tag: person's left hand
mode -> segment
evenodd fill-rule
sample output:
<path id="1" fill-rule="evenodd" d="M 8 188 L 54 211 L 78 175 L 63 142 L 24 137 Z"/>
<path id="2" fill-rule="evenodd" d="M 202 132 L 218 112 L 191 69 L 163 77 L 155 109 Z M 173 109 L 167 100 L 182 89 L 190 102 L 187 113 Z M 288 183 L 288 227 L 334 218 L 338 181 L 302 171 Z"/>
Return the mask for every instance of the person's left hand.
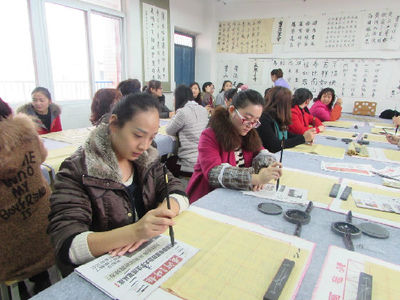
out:
<path id="1" fill-rule="evenodd" d="M 109 251 L 109 254 L 112 256 L 122 256 L 126 253 L 128 252 L 131 253 L 141 246 L 143 243 L 147 241 L 148 240 L 140 240 L 134 243 L 130 244 L 129 244 L 125 246 Z"/>
<path id="2" fill-rule="evenodd" d="M 263 184 L 259 184 L 261 185 L 253 185 L 253 186 L 252 190 L 255 191 L 259 191 L 263 189 L 265 185 Z"/>

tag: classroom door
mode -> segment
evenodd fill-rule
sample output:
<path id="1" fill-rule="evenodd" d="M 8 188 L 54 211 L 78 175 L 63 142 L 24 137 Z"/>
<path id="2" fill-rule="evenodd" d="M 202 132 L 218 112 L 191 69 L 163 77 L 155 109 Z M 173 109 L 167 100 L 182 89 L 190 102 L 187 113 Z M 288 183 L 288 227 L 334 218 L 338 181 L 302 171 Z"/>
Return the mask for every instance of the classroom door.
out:
<path id="1" fill-rule="evenodd" d="M 174 38 L 175 60 L 175 78 L 176 86 L 183 84 L 189 86 L 194 80 L 195 57 L 194 42 L 194 37 L 186 34 L 175 32 Z"/>

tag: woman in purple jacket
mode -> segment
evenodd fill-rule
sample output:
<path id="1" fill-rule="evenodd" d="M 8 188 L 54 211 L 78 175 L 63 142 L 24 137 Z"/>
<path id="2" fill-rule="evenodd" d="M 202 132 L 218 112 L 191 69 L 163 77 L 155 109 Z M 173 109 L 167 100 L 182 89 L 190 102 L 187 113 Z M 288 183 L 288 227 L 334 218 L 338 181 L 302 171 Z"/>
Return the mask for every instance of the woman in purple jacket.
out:
<path id="1" fill-rule="evenodd" d="M 260 189 L 265 184 L 274 179 L 278 179 L 282 173 L 281 166 L 269 152 L 263 149 L 261 141 L 256 129 L 260 124 L 259 119 L 263 111 L 264 100 L 260 94 L 252 89 L 240 92 L 234 96 L 232 104 L 228 109 L 218 106 L 210 120 L 209 127 L 203 131 L 200 137 L 198 149 L 198 158 L 194 168 L 194 172 L 190 180 L 186 191 L 192 203 L 214 189 L 220 187 L 243 190 Z"/>

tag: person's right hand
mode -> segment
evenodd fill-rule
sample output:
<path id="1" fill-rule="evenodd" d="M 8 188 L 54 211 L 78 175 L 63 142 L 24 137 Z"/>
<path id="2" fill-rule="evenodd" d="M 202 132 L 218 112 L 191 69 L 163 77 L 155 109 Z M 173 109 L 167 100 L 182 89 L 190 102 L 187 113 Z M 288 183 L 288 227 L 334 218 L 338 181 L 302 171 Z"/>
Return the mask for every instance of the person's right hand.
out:
<path id="1" fill-rule="evenodd" d="M 160 206 L 157 208 L 149 211 L 137 222 L 131 225 L 134 230 L 134 234 L 137 239 L 137 241 L 142 240 L 148 240 L 152 238 L 161 234 L 167 230 L 168 226 L 173 226 L 175 222 L 171 219 L 177 215 L 172 209 L 167 209 L 162 206 Z"/>
<path id="2" fill-rule="evenodd" d="M 343 101 L 341 98 L 338 98 L 336 102 L 337 104 L 342 105 Z"/>
<path id="3" fill-rule="evenodd" d="M 275 162 L 266 168 L 261 168 L 258 174 L 258 185 L 262 185 L 267 183 L 272 180 L 276 180 L 282 176 L 282 164 L 278 162 Z"/>
<path id="4" fill-rule="evenodd" d="M 319 127 L 318 125 L 319 132 L 323 132 L 325 130 L 325 126 L 324 125 L 320 125 Z"/>
<path id="5" fill-rule="evenodd" d="M 389 134 L 388 135 L 387 133 L 386 138 L 389 143 L 397 145 L 399 143 L 400 139 L 400 137 Z"/>
<path id="6" fill-rule="evenodd" d="M 307 143 L 312 143 L 314 139 L 316 133 L 316 129 L 312 128 L 313 129 L 310 129 L 304 132 L 303 136 L 304 136 L 306 144 Z"/>

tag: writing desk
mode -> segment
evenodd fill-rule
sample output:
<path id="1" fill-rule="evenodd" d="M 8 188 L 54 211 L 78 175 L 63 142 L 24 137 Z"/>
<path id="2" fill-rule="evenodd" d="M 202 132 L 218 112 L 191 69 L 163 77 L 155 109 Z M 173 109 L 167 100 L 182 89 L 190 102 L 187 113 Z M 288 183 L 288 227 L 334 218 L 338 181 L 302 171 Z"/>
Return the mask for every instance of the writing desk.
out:
<path id="1" fill-rule="evenodd" d="M 85 142 L 86 139 L 89 135 L 93 126 L 88 128 L 72 129 L 62 131 L 62 134 L 57 132 L 44 135 L 40 135 L 48 152 L 48 157 L 45 163 L 55 170 L 57 172 L 62 162 L 68 157 L 73 154 L 76 149 Z M 161 156 L 166 155 L 175 151 L 177 145 L 176 138 L 162 133 L 156 135 L 154 141 L 156 142 L 158 151 Z M 166 120 L 160 120 L 161 127 L 166 127 Z M 79 134 L 75 139 L 73 136 L 74 134 Z"/>
<path id="2" fill-rule="evenodd" d="M 262 202 L 273 202 L 268 200 L 242 194 L 241 192 L 227 189 L 217 189 L 198 200 L 193 205 L 260 225 L 285 234 L 293 234 L 295 230 L 295 225 L 286 221 L 282 215 L 274 216 L 263 214 L 257 210 L 257 205 Z M 302 227 L 301 238 L 317 243 L 316 245 L 311 263 L 298 292 L 296 299 L 311 299 L 313 291 L 318 279 L 329 245 L 334 245 L 344 248 L 342 237 L 333 233 L 330 228 L 332 222 L 345 221 L 345 215 L 324 209 L 315 207 L 311 213 L 311 222 Z M 342 160 L 301 153 L 285 152 L 283 162 L 284 166 L 311 171 L 317 173 L 379 184 L 381 183 L 381 178 L 376 176 L 372 177 L 352 174 L 322 171 L 320 165 L 321 161 L 344 162 L 370 164 L 377 168 L 384 168 L 388 163 L 347 156 Z M 110 299 L 108 296 L 74 273 L 67 277 L 33 298 L 38 300 L 45 299 Z M 389 239 L 376 239 L 363 235 L 353 240 L 355 251 L 396 264 L 400 264 L 400 257 L 398 253 L 398 242 L 400 238 L 400 229 L 388 226 L 381 225 L 391 233 Z M 176 299 L 175 297 L 158 289 L 149 299 Z M 317 142 L 333 143 L 329 145 L 346 147 L 348 146 L 339 140 L 334 141 L 321 137 L 317 137 Z M 299 208 L 299 205 L 279 202 L 283 209 Z M 353 223 L 358 224 L 365 221 L 353 216 Z M 314 186 L 310 182 L 310 188 L 319 188 Z M 366 128 L 359 128 L 360 132 Z"/>

